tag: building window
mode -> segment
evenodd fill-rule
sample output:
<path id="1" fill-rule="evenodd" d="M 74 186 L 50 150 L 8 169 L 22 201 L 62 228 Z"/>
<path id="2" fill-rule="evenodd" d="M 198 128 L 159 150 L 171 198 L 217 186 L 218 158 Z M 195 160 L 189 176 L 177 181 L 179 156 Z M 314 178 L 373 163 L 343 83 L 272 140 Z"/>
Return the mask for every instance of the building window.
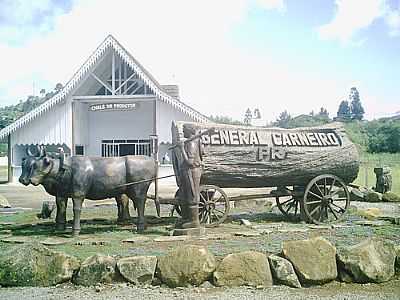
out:
<path id="1" fill-rule="evenodd" d="M 116 157 L 130 155 L 140 155 L 151 156 L 151 149 L 150 140 L 129 140 L 118 139 L 114 140 L 102 140 L 102 146 L 101 153 L 102 157 Z"/>
<path id="2" fill-rule="evenodd" d="M 75 145 L 75 155 L 79 155 L 83 156 L 84 154 L 84 146 L 82 145 Z"/>

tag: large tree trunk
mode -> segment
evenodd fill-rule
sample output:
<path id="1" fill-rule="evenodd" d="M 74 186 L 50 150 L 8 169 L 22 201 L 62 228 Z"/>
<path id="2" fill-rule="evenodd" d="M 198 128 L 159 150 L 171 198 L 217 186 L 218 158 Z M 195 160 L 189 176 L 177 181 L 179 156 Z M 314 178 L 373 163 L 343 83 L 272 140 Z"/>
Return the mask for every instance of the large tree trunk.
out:
<path id="1" fill-rule="evenodd" d="M 183 126 L 194 126 L 202 132 L 211 128 L 215 128 L 215 132 L 210 132 L 202 136 L 202 141 L 205 146 L 204 169 L 201 182 L 205 184 L 211 184 L 223 187 L 250 187 L 305 186 L 310 180 L 319 175 L 326 174 L 332 174 L 338 176 L 346 183 L 350 183 L 357 177 L 359 166 L 358 152 L 355 146 L 348 138 L 341 124 L 337 123 L 316 127 L 288 129 L 274 128 L 263 128 L 244 126 L 237 126 L 221 124 L 207 124 L 183 122 L 174 122 L 172 126 L 173 143 L 183 138 Z"/>

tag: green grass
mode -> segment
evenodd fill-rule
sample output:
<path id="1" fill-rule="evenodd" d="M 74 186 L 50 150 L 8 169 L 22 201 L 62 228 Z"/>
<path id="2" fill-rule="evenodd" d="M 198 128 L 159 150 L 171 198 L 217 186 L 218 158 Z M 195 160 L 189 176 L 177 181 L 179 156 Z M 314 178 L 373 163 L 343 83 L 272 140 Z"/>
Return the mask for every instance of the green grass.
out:
<path id="1" fill-rule="evenodd" d="M 0 215 L 0 236 L 4 237 L 8 231 L 11 231 L 13 237 L 29 241 L 42 241 L 48 239 L 61 240 L 66 243 L 61 245 L 49 246 L 53 249 L 58 250 L 77 257 L 82 260 L 97 253 L 101 253 L 109 255 L 125 256 L 132 255 L 159 255 L 165 252 L 164 248 L 153 249 L 152 247 L 142 243 L 141 248 L 138 248 L 135 244 L 121 242 L 136 235 L 133 224 L 122 226 L 116 223 L 116 209 L 112 208 L 97 208 L 95 209 L 83 209 L 81 219 L 81 232 L 80 236 L 76 238 L 72 237 L 71 228 L 64 232 L 59 232 L 55 230 L 55 226 L 54 219 L 46 220 L 40 220 L 35 216 L 39 211 L 31 211 L 8 215 Z M 175 223 L 175 218 L 166 217 L 160 220 L 152 216 L 146 216 L 147 220 L 148 226 L 144 234 L 150 237 L 159 236 L 164 236 L 170 234 L 165 227 Z M 0 253 L 14 245 L 12 244 L 0 242 Z M 67 214 L 68 225 L 71 227 L 72 214 L 70 209 Z M 131 222 L 136 223 L 136 218 L 132 218 Z"/>
<path id="2" fill-rule="evenodd" d="M 361 161 L 360 170 L 357 178 L 354 183 L 362 186 L 366 186 L 370 187 L 375 186 L 376 181 L 376 177 L 374 171 L 374 167 L 385 166 L 389 166 L 392 170 L 392 174 L 393 184 L 392 191 L 400 196 L 400 153 L 393 153 L 395 154 L 387 153 L 381 153 L 373 154 L 363 152 L 360 157 Z"/>

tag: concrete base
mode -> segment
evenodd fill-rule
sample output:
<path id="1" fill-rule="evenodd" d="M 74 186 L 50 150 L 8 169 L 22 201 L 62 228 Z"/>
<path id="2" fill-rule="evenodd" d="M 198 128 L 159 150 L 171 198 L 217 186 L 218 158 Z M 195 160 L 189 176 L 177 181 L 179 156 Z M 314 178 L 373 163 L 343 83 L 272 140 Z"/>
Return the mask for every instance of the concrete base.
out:
<path id="1" fill-rule="evenodd" d="M 173 236 L 183 236 L 181 235 L 188 236 L 203 236 L 206 234 L 205 229 L 205 227 L 198 227 L 200 228 L 196 228 L 178 229 L 174 229 L 173 232 Z"/>

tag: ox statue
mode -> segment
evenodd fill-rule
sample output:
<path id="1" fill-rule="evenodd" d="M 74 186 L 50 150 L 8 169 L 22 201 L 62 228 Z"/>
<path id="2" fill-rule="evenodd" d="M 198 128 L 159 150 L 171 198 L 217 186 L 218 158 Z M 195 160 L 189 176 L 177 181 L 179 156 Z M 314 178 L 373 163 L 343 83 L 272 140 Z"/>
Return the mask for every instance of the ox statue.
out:
<path id="1" fill-rule="evenodd" d="M 123 194 L 127 195 L 132 201 L 138 212 L 137 232 L 144 232 L 144 212 L 147 193 L 152 180 L 156 177 L 156 161 L 150 157 L 140 156 L 110 157 L 106 158 L 81 156 L 63 157 L 53 157 L 47 154 L 45 148 L 42 146 L 37 148 L 37 152 L 34 156 L 28 147 L 28 157 L 23 159 L 22 166 L 22 173 L 18 180 L 25 185 L 32 184 L 36 186 L 42 184 L 48 193 L 56 197 L 57 212 L 56 219 L 56 229 L 65 229 L 67 200 L 72 197 L 73 205 L 73 235 L 79 235 L 80 229 L 80 214 L 84 199 L 97 200 L 115 197 L 118 205 L 118 216 L 120 220 L 129 217 L 128 201 L 123 202 Z M 136 184 L 126 184 L 132 182 L 139 182 Z"/>

